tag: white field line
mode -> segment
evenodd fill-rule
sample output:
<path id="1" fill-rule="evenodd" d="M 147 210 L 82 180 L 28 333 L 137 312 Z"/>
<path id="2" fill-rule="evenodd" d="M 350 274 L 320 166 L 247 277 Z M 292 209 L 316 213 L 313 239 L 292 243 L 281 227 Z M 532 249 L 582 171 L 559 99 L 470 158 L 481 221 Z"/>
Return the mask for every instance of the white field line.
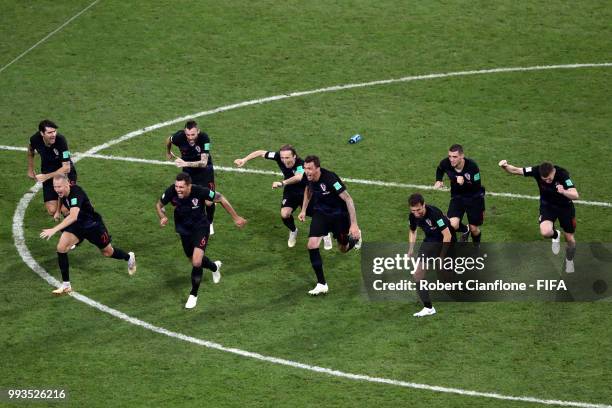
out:
<path id="1" fill-rule="evenodd" d="M 17 151 L 27 151 L 28 149 L 24 147 L 14 146 L 4 145 L 0 145 L 0 149 L 2 150 Z"/>
<path id="2" fill-rule="evenodd" d="M 347 178 L 343 178 L 344 181 L 357 184 L 420 190 L 425 190 L 448 191 L 448 188 L 436 189 L 431 185 L 424 185 L 361 179 Z M 123 161 L 133 163 L 138 163 L 175 166 L 173 162 L 120 156 L 95 154 L 75 153 L 75 157 L 85 158 L 86 157 L 107 160 Z M 280 172 L 265 170 L 238 168 L 219 166 L 215 166 L 215 171 L 269 175 L 282 176 Z M 517 199 L 539 200 L 539 196 L 534 196 L 510 193 L 502 193 L 487 191 L 487 196 L 502 197 Z M 592 206 L 607 207 L 612 207 L 612 203 L 606 202 L 579 200 L 575 200 L 574 203 Z M 26 151 L 26 148 L 0 145 L 0 150 L 13 150 Z"/>
<path id="3" fill-rule="evenodd" d="M 588 408 L 612 408 L 612 405 L 560 400 L 542 399 L 525 396 L 515 396 L 430 385 L 350 373 L 323 367 L 311 365 L 234 348 L 168 330 L 130 316 L 124 313 L 100 303 L 76 292 L 72 292 L 71 296 L 84 303 L 105 313 L 109 314 L 129 323 L 166 336 L 212 349 L 266 362 L 305 370 L 341 378 L 396 386 L 465 396 L 489 398 L 493 399 L 537 403 L 535 404 Z M 41 185 L 37 184 L 32 190 L 21 198 L 13 219 L 13 233 L 16 247 L 25 263 L 37 274 L 51 285 L 58 287 L 60 282 L 47 273 L 34 259 L 25 243 L 23 221 L 26 209 L 37 191 L 40 190 Z"/>
<path id="4" fill-rule="evenodd" d="M 228 348 L 216 343 L 198 339 L 155 326 L 125 314 L 77 293 L 72 292 L 73 297 L 99 310 L 117 317 L 125 321 L 158 333 L 210 348 L 276 364 L 293 367 L 342 378 L 400 386 L 409 388 L 469 396 L 515 401 L 530 402 L 539 404 L 588 408 L 612 408 L 612 405 L 588 403 L 584 402 L 556 400 L 547 400 L 524 396 L 513 396 L 429 385 L 349 373 L 322 367 L 314 366 L 292 361 L 250 352 L 235 348 Z M 435 74 L 417 77 L 407 77 L 403 79 L 395 80 L 377 81 L 366 84 L 358 84 L 346 85 L 284 95 L 245 102 L 179 118 L 147 127 L 94 147 L 85 152 L 82 156 L 93 155 L 105 148 L 153 130 L 191 118 L 202 116 L 250 105 L 309 94 L 412 80 L 501 72 L 531 71 L 536 70 L 612 66 L 612 62 L 602 64 L 580 64 L 517 68 L 503 68 L 479 71 L 471 71 L 443 74 Z M 13 233 L 15 245 L 24 262 L 41 277 L 53 286 L 58 286 L 59 282 L 45 271 L 33 258 L 25 242 L 24 229 L 23 224 L 26 210 L 33 197 L 42 187 L 42 183 L 37 183 L 20 199 L 13 218 Z M 81 157 L 75 157 L 74 162 L 78 161 Z"/>
<path id="5" fill-rule="evenodd" d="M 52 36 L 58 32 L 94 5 L 99 2 L 99 0 L 95 0 L 85 8 L 76 14 L 66 21 L 56 29 L 47 35 L 32 46 L 21 54 L 5 65 L 0 69 L 0 73 L 27 54 L 45 41 Z"/>
<path id="6" fill-rule="evenodd" d="M 343 178 L 344 181 L 357 184 L 371 185 L 378 186 L 411 189 L 445 191 L 449 188 L 437 189 L 430 185 L 423 185 L 381 181 L 377 180 L 372 180 L 348 178 Z M 169 165 L 174 166 L 173 162 L 108 155 L 94 154 L 82 154 L 81 157 L 88 157 L 100 159 L 111 160 L 161 165 Z M 221 166 L 215 166 L 215 171 L 244 173 L 274 175 L 277 176 L 283 173 L 273 171 L 253 169 L 237 168 Z M 519 199 L 539 200 L 539 196 L 534 196 L 510 193 L 500 193 L 487 191 L 486 196 L 492 196 Z M 606 202 L 579 200 L 574 200 L 574 203 L 593 206 L 612 207 L 612 203 Z"/>
<path id="7" fill-rule="evenodd" d="M 486 74 L 537 71 L 561 69 L 593 68 L 604 67 L 612 67 L 612 62 L 607 63 L 568 64 L 526 67 L 518 67 L 500 68 L 454 72 L 423 75 L 402 77 L 401 78 L 332 86 L 312 90 L 295 92 L 241 102 L 183 116 L 146 127 L 126 134 L 103 144 L 96 146 L 86 153 L 96 153 L 106 148 L 151 131 L 199 117 L 212 115 L 218 113 L 253 105 L 261 104 L 291 98 L 321 93 L 334 92 L 344 90 L 397 83 L 421 80 Z"/>

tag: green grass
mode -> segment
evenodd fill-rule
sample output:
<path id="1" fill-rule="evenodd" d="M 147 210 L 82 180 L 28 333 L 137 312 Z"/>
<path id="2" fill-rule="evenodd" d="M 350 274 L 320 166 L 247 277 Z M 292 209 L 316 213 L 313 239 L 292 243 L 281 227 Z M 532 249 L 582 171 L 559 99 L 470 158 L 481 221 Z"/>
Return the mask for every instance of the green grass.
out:
<path id="1" fill-rule="evenodd" d="M 436 318 L 415 321 L 410 315 L 419 307 L 411 302 L 371 302 L 363 295 L 359 254 L 323 253 L 331 293 L 322 299 L 306 296 L 315 280 L 305 251 L 307 225 L 301 225 L 297 248 L 286 249 L 287 230 L 278 219 L 280 192 L 269 189 L 274 176 L 217 172 L 217 187 L 250 222 L 244 230 L 237 230 L 223 210 L 218 208 L 209 256 L 224 261 L 223 279 L 217 287 L 206 274 L 197 309 L 186 313 L 183 307 L 189 288 L 189 266 L 172 227 L 159 228 L 153 205 L 177 172 L 173 167 L 86 159 L 77 163 L 80 182 L 104 218 L 116 246 L 138 253 L 139 274 L 129 279 L 123 263 L 103 258 L 87 243 L 70 254 L 71 281 L 78 292 L 142 320 L 184 334 L 259 353 L 360 374 L 487 392 L 611 404 L 612 334 L 610 303 L 441 303 Z M 80 152 L 137 129 L 184 115 L 257 98 L 336 85 L 423 74 L 500 67 L 612 61 L 610 11 L 605 2 L 562 3 L 460 2 L 280 2 L 120 2 L 104 0 L 0 74 L 0 145 L 24 146 L 43 116 L 57 121 L 73 152 Z M 547 159 L 569 169 L 583 200 L 611 201 L 612 180 L 609 174 L 612 70 L 608 67 L 470 76 L 417 81 L 305 96 L 227 111 L 198 120 L 211 137 L 215 164 L 224 166 L 256 149 L 274 149 L 290 141 L 302 155 L 319 154 L 325 166 L 344 177 L 433 185 L 436 166 L 450 144 L 460 141 L 479 164 L 488 191 L 537 195 L 534 181 L 508 176 L 495 165 L 502 157 L 517 165 L 531 165 Z M 313 405 L 528 406 L 533 404 L 452 395 L 342 379 L 248 359 L 186 343 L 132 326 L 69 298 L 51 298 L 50 287 L 22 263 L 12 242 L 11 223 L 16 204 L 32 185 L 26 177 L 25 152 L 0 151 L 4 180 L 0 183 L 2 272 L 0 335 L 4 375 L 0 387 L 67 387 L 71 406 L 309 406 Z M 27 5 L 16 2 L 0 5 L 0 47 L 1 67 L 90 3 L 76 1 Z M 370 242 L 404 242 L 407 234 L 406 190 L 348 183 L 362 229 Z M 496 242 L 539 242 L 537 201 L 488 197 L 484 240 Z M 26 243 L 41 266 L 59 278 L 53 237 L 48 243 L 37 238 L 40 230 L 52 224 L 37 194 L 25 214 Z M 162 160 L 164 139 L 181 124 L 150 132 L 100 152 L 106 154 Z M 579 205 L 577 239 L 582 242 L 612 242 L 610 208 Z M 448 192 L 426 192 L 427 201 L 445 209 Z M 275 170 L 273 163 L 255 159 L 248 168 Z M 348 138 L 358 132 L 365 137 L 358 145 L 347 145 Z"/>

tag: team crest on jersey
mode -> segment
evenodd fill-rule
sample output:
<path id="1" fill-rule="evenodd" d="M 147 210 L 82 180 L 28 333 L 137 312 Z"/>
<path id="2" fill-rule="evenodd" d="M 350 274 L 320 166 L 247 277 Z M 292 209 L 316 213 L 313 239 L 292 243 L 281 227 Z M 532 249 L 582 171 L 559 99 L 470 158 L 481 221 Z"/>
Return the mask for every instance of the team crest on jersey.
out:
<path id="1" fill-rule="evenodd" d="M 199 145 L 198 147 L 196 144 L 195 149 L 198 153 L 201 153 L 201 149 Z"/>
<path id="2" fill-rule="evenodd" d="M 320 183 L 321 190 L 324 192 L 326 191 L 326 185 L 324 183 Z"/>
<path id="3" fill-rule="evenodd" d="M 59 156 L 59 152 L 56 147 L 55 149 L 54 147 L 53 151 L 56 156 Z"/>
<path id="4" fill-rule="evenodd" d="M 427 225 L 431 227 L 432 225 L 432 223 L 430 219 L 426 219 L 425 222 L 426 220 Z"/>
<path id="5" fill-rule="evenodd" d="M 196 207 L 198 206 L 199 202 L 198 198 L 193 198 L 192 201 L 193 206 Z"/>
<path id="6" fill-rule="evenodd" d="M 471 179 L 471 177 L 469 173 L 466 173 L 464 177 L 465 177 L 466 180 L 470 181 Z"/>

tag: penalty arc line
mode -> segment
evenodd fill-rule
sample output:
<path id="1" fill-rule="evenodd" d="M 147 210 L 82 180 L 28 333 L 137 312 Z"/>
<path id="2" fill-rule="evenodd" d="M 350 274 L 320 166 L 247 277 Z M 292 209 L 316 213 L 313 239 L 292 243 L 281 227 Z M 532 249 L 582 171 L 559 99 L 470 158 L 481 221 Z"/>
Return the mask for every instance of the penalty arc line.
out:
<path id="1" fill-rule="evenodd" d="M 588 408 L 612 408 L 612 405 L 599 404 L 574 401 L 548 400 L 524 396 L 513 396 L 429 385 L 349 373 L 259 354 L 239 349 L 226 347 L 219 344 L 195 338 L 161 328 L 127 315 L 73 291 L 73 297 L 99 310 L 117 317 L 123 320 L 158 333 L 214 349 L 264 361 L 348 379 L 387 384 L 416 389 L 422 389 L 437 392 L 514 401 L 530 402 L 539 404 Z M 358 84 L 343 85 L 283 95 L 243 102 L 214 109 L 156 124 L 127 134 L 123 136 L 92 148 L 81 156 L 94 155 L 101 150 L 144 133 L 195 117 L 203 116 L 238 108 L 293 97 L 325 92 L 330 92 L 347 89 L 423 79 L 429 79 L 468 75 L 505 72 L 534 71 L 538 70 L 612 66 L 612 62 L 601 64 L 577 64 L 530 67 L 505 68 L 416 76 Z M 43 279 L 53 286 L 59 286 L 59 282 L 35 261 L 26 245 L 23 226 L 26 209 L 36 193 L 41 189 L 42 185 L 38 183 L 20 199 L 13 218 L 13 233 L 15 245 L 24 262 Z M 75 162 L 80 158 L 75 157 Z"/>
<path id="2" fill-rule="evenodd" d="M 430 185 L 423 185 L 415 184 L 362 179 L 348 178 L 342 178 L 348 182 L 358 184 L 409 189 L 429 190 L 446 192 L 448 188 L 438 189 Z M 174 166 L 174 162 L 121 156 L 107 155 L 97 154 L 75 153 L 73 157 L 86 158 L 91 158 L 107 160 L 122 161 L 132 163 L 137 163 Z M 278 176 L 283 174 L 279 172 L 266 170 L 250 169 L 221 166 L 215 166 L 215 171 L 253 174 L 270 175 Z M 518 199 L 539 200 L 540 196 L 533 196 L 521 194 L 487 191 L 486 196 L 503 197 L 514 199 Z M 612 203 L 607 202 L 580 200 L 572 201 L 577 204 L 612 208 Z M 26 148 L 20 147 L 0 145 L 0 150 L 26 151 Z"/>
<path id="3" fill-rule="evenodd" d="M 475 70 L 432 74 L 402 77 L 400 78 L 359 83 L 331 86 L 312 90 L 295 92 L 241 102 L 216 108 L 211 110 L 198 112 L 148 126 L 126 134 L 120 137 L 92 148 L 86 153 L 96 153 L 106 148 L 154 130 L 195 118 L 211 115 L 244 107 L 272 102 L 285 99 L 310 95 L 314 94 L 332 92 L 374 86 L 422 80 L 487 74 L 520 72 L 562 69 L 593 68 L 612 67 L 612 62 L 599 63 L 573 64 L 526 67 L 515 67 Z"/>
<path id="4" fill-rule="evenodd" d="M 489 398 L 501 400 L 528 402 L 546 405 L 562 406 L 584 408 L 612 408 L 612 405 L 560 400 L 542 399 L 525 396 L 515 396 L 423 384 L 345 372 L 328 368 L 306 364 L 294 361 L 260 354 L 236 348 L 226 347 L 217 343 L 196 338 L 162 328 L 128 315 L 98 302 L 76 292 L 72 292 L 70 296 L 92 307 L 129 323 L 166 336 L 212 349 L 266 362 L 305 370 L 341 378 L 396 386 L 466 396 Z M 21 198 L 13 219 L 13 233 L 16 246 L 24 262 L 38 275 L 52 286 L 59 287 L 60 283 L 38 264 L 31 254 L 25 243 L 24 231 L 22 225 L 26 209 L 36 193 L 41 189 L 42 184 L 37 184 Z"/>
<path id="5" fill-rule="evenodd" d="M 525 396 L 515 396 L 431 385 L 351 373 L 260 354 L 236 348 L 227 347 L 217 343 L 200 339 L 165 329 L 133 317 L 100 303 L 77 292 L 72 292 L 70 296 L 92 307 L 129 323 L 166 336 L 212 349 L 266 362 L 352 380 L 392 385 L 407 388 L 424 390 L 464 396 L 479 397 L 501 400 L 528 402 L 546 405 L 586 408 L 612 408 L 612 405 L 590 403 L 574 401 L 543 399 Z M 61 283 L 52 276 L 36 262 L 25 244 L 24 232 L 19 221 L 24 219 L 26 209 L 36 193 L 42 186 L 37 183 L 32 189 L 21 198 L 13 219 L 13 232 L 15 239 L 15 243 L 25 263 L 37 274 L 51 285 L 58 287 Z"/>

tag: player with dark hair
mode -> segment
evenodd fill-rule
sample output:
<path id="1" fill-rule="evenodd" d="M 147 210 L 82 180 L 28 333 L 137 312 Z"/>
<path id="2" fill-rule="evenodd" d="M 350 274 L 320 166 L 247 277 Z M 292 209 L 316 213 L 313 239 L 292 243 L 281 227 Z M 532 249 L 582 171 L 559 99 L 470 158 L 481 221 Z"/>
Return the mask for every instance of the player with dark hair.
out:
<path id="1" fill-rule="evenodd" d="M 481 175 L 478 165 L 472 160 L 464 156 L 463 146 L 455 144 L 449 148 L 448 157 L 442 160 L 436 170 L 436 181 L 433 187 L 438 188 L 443 187 L 443 176 L 447 175 L 451 184 L 451 198 L 447 215 L 454 230 L 461 233 L 461 241 L 465 242 L 471 233 L 473 244 L 477 246 L 481 243 L 481 232 L 480 227 L 484 222 L 485 202 L 485 190 L 481 183 Z M 463 217 L 467 213 L 469 228 L 461 222 Z"/>
<path id="2" fill-rule="evenodd" d="M 443 262 L 451 243 L 455 241 L 454 231 L 448 218 L 437 207 L 426 204 L 423 196 L 418 193 L 414 193 L 409 197 L 408 202 L 410 208 L 409 223 L 409 245 L 408 256 L 412 257 L 414 253 L 414 248 L 417 238 L 417 228 L 420 227 L 424 233 L 425 237 L 419 249 L 418 257 L 431 258 L 441 257 Z M 432 304 L 428 290 L 419 288 L 419 282 L 425 278 L 426 269 L 420 263 L 413 275 L 413 279 L 417 282 L 417 292 L 424 306 L 422 310 L 412 315 L 416 317 L 422 317 L 435 314 L 436 311 Z"/>
<path id="3" fill-rule="evenodd" d="M 168 160 L 174 160 L 175 165 L 191 176 L 192 183 L 207 188 L 214 191 L 216 187 L 215 183 L 213 161 L 210 152 L 211 143 L 208 135 L 199 129 L 197 124 L 193 119 L 186 122 L 184 129 L 178 131 L 168 138 L 166 144 L 166 153 Z M 215 203 L 207 200 L 206 205 L 206 214 L 210 224 L 210 235 L 214 235 L 213 220 L 214 222 Z M 172 152 L 172 145 L 178 146 L 182 156 L 178 159 Z"/>
<path id="4" fill-rule="evenodd" d="M 191 260 L 192 266 L 191 278 L 192 288 L 184 308 L 190 309 L 196 306 L 199 287 L 203 276 L 203 268 L 211 270 L 214 284 L 221 280 L 220 269 L 222 265 L 221 261 L 212 262 L 205 254 L 206 247 L 209 239 L 209 221 L 204 212 L 205 201 L 218 202 L 232 217 L 237 227 L 243 227 L 247 221 L 238 215 L 231 205 L 223 195 L 208 188 L 193 184 L 190 175 L 186 173 L 179 173 L 176 177 L 175 183 L 167 188 L 156 204 L 156 210 L 162 227 L 166 226 L 168 222 L 164 206 L 170 203 L 175 207 L 174 214 L 175 231 L 179 234 L 185 255 Z"/>
<path id="5" fill-rule="evenodd" d="M 134 252 L 127 253 L 111 244 L 112 239 L 107 230 L 102 218 L 95 210 L 84 190 L 77 185 L 71 185 L 68 176 L 64 174 L 56 174 L 52 181 L 54 189 L 60 199 L 61 206 L 68 210 L 68 216 L 53 228 L 41 230 L 40 237 L 49 240 L 57 231 L 62 231 L 57 247 L 58 262 L 63 282 L 59 288 L 55 289 L 52 293 L 56 295 L 68 294 L 72 291 L 69 275 L 68 251 L 75 245 L 85 239 L 98 247 L 104 256 L 126 261 L 128 265 L 128 272 L 130 276 L 136 273 L 136 261 Z"/>
<path id="6" fill-rule="evenodd" d="M 556 256 L 560 251 L 560 231 L 554 228 L 554 223 L 558 219 L 561 227 L 564 231 L 565 239 L 567 244 L 565 265 L 567 274 L 574 272 L 574 259 L 576 248 L 575 234 L 576 226 L 575 209 L 573 201 L 579 199 L 579 194 L 567 170 L 548 162 L 544 162 L 539 165 L 524 168 L 512 166 L 505 160 L 501 160 L 498 165 L 509 174 L 520 175 L 534 178 L 538 185 L 540 193 L 539 223 L 540 227 L 540 232 L 543 237 L 552 239 L 552 251 Z"/>
<path id="7" fill-rule="evenodd" d="M 304 190 L 307 183 L 307 179 L 304 175 L 304 161 L 298 156 L 294 147 L 289 144 L 284 144 L 277 152 L 261 150 L 254 151 L 243 158 L 234 160 L 237 167 L 242 167 L 250 160 L 259 157 L 269 160 L 275 160 L 283 175 L 283 180 L 272 182 L 272 188 L 275 189 L 283 187 L 283 197 L 281 203 L 281 218 L 284 224 L 289 230 L 288 247 L 295 247 L 298 230 L 295 225 L 293 212 L 303 204 Z M 329 250 L 333 248 L 331 234 L 324 236 L 324 249 Z M 307 210 L 307 216 L 311 212 Z"/>
<path id="8" fill-rule="evenodd" d="M 43 184 L 43 197 L 47 213 L 59 221 L 60 208 L 58 196 L 54 189 L 53 182 L 53 177 L 62 174 L 67 174 L 71 185 L 75 184 L 77 179 L 77 175 L 65 137 L 57 132 L 58 126 L 53 122 L 49 120 L 42 120 L 38 126 L 38 132 L 31 136 L 27 152 L 27 162 L 28 166 L 27 173 L 30 178 L 38 181 Z M 37 174 L 34 169 L 34 156 L 37 151 L 41 158 L 41 172 Z"/>
<path id="9" fill-rule="evenodd" d="M 306 217 L 306 210 L 312 200 L 313 211 L 309 234 L 308 247 L 311 264 L 317 278 L 317 284 L 314 289 L 309 291 L 310 296 L 328 293 L 328 286 L 324 276 L 322 260 L 319 249 L 322 238 L 331 232 L 337 241 L 341 252 L 346 252 L 353 248 L 360 249 L 362 238 L 357 221 L 356 211 L 353 200 L 342 181 L 335 173 L 320 167 L 320 159 L 316 156 L 307 156 L 304 161 L 304 170 L 309 183 L 305 188 L 304 199 L 298 219 L 303 222 Z"/>

